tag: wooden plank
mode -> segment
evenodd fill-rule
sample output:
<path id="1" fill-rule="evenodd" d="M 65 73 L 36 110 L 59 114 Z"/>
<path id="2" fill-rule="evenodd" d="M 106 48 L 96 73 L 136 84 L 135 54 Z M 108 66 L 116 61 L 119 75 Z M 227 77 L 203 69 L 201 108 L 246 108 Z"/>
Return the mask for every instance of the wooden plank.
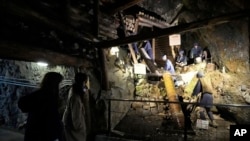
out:
<path id="1" fill-rule="evenodd" d="M 4 59 L 8 59 L 26 61 L 35 62 L 40 61 L 44 61 L 49 63 L 49 65 L 56 65 L 73 66 L 78 67 L 82 66 L 86 67 L 90 67 L 91 63 L 84 59 L 71 56 L 64 54 L 59 53 L 44 49 L 36 47 L 33 47 L 21 44 L 14 43 L 0 42 L 0 58 Z"/>
<path id="2" fill-rule="evenodd" d="M 152 60 L 155 60 L 155 53 L 156 55 L 155 50 L 155 38 L 153 38 L 152 41 L 152 46 L 153 56 Z"/>
<path id="3" fill-rule="evenodd" d="M 137 4 L 143 1 L 144 0 L 120 0 L 115 3 L 108 6 L 104 8 L 105 10 L 106 11 L 102 11 L 105 12 L 112 15 L 120 11 L 124 10 Z"/>
<path id="4" fill-rule="evenodd" d="M 154 73 L 159 74 L 159 71 L 158 73 L 157 68 L 154 63 L 152 59 L 150 59 L 144 48 L 139 47 L 138 50 L 145 63 L 151 72 Z"/>
<path id="5" fill-rule="evenodd" d="M 135 42 L 152 39 L 152 38 L 156 38 L 164 36 L 169 35 L 176 33 L 180 33 L 207 27 L 208 26 L 216 25 L 229 22 L 233 20 L 239 19 L 241 18 L 248 17 L 250 12 L 249 10 L 243 10 L 233 13 L 227 13 L 227 14 L 211 18 L 193 22 L 167 28 L 158 30 L 155 30 L 151 32 L 131 36 L 120 39 L 104 41 L 96 43 L 94 46 L 101 48 L 107 48 L 113 46 L 118 46 L 130 43 Z"/>
<path id="6" fill-rule="evenodd" d="M 94 28 L 95 26 L 94 31 L 94 35 L 97 36 L 98 36 L 99 32 L 99 25 L 98 27 L 99 23 L 99 0 L 94 0 L 94 11 L 93 9 L 94 17 Z"/>
<path id="7" fill-rule="evenodd" d="M 138 62 L 136 58 L 136 56 L 134 50 L 132 46 L 132 44 L 128 44 L 130 52 L 132 56 L 133 61 L 136 65 Z"/>

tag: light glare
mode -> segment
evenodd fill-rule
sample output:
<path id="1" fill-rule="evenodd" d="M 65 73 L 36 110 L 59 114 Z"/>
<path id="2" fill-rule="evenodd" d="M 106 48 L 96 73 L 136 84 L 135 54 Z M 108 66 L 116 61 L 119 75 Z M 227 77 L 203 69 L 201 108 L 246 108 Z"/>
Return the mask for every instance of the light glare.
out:
<path id="1" fill-rule="evenodd" d="M 48 64 L 44 62 L 37 62 L 37 65 L 45 67 L 49 65 Z"/>

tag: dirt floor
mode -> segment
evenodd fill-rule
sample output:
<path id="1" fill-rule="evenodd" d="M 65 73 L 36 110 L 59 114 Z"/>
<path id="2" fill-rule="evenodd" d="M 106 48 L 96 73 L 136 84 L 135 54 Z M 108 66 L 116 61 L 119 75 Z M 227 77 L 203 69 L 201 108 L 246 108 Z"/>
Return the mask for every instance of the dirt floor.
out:
<path id="1" fill-rule="evenodd" d="M 127 114 L 121 121 L 114 129 L 116 132 L 119 131 L 119 135 L 125 138 L 136 140 L 147 141 L 186 141 L 184 140 L 193 141 L 216 141 L 214 140 L 223 141 L 229 141 L 229 128 L 233 123 L 224 119 L 219 116 L 221 115 L 214 114 L 216 120 L 218 124 L 217 128 L 212 127 L 208 127 L 208 129 L 196 129 L 195 125 L 191 125 L 191 127 L 186 130 L 186 137 L 184 129 L 179 129 L 171 118 L 165 118 L 168 116 L 165 114 L 150 114 L 150 112 L 144 110 L 138 111 L 131 109 Z"/>
<path id="2" fill-rule="evenodd" d="M 152 112 L 152 109 L 135 108 L 131 108 L 126 115 L 114 129 L 118 134 L 118 135 L 126 138 L 142 140 L 143 141 L 187 141 L 185 140 L 192 141 L 229 141 L 230 125 L 240 124 L 239 122 L 245 123 L 249 121 L 250 110 L 238 107 L 230 106 L 236 104 L 244 105 L 248 105 L 246 96 L 250 96 L 250 87 L 249 74 L 223 73 L 218 70 L 213 70 L 205 73 L 211 81 L 211 86 L 214 91 L 213 95 L 214 99 L 214 104 L 218 104 L 213 107 L 213 111 L 215 120 L 219 127 L 215 128 L 208 125 L 208 129 L 198 129 L 195 123 L 190 123 L 190 126 L 185 130 L 178 127 L 167 110 L 159 112 Z M 186 121 L 190 121 L 188 117 Z M 156 94 L 157 90 L 153 93 Z"/>
<path id="3" fill-rule="evenodd" d="M 23 134 L 9 129 L 3 128 L 0 127 L 0 141 L 22 141 L 24 140 L 24 136 Z"/>

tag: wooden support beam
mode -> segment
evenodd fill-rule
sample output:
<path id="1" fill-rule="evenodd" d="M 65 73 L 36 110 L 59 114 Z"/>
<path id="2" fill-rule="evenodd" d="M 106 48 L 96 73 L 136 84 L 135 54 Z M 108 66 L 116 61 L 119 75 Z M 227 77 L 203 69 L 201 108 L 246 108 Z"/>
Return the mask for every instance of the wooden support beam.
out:
<path id="1" fill-rule="evenodd" d="M 145 62 L 151 73 L 154 73 L 159 74 L 159 71 L 158 73 L 157 68 L 154 64 L 154 62 L 151 58 L 150 60 L 149 57 L 144 48 L 139 48 L 138 50 L 140 53 L 142 57 Z"/>
<path id="2" fill-rule="evenodd" d="M 94 35 L 97 37 L 99 33 L 99 25 L 98 27 L 99 23 L 99 0 L 94 0 L 94 11 L 93 9 L 94 13 L 94 23 L 95 27 L 94 25 L 95 29 L 94 27 L 95 32 L 94 30 Z"/>
<path id="3" fill-rule="evenodd" d="M 56 65 L 71 66 L 78 67 L 82 66 L 87 67 L 91 67 L 89 62 L 88 61 L 81 58 L 79 58 L 63 54 L 40 48 L 36 47 L 33 47 L 21 44 L 15 43 L 4 42 L 0 42 L 0 58 L 5 59 L 17 60 L 24 61 L 28 61 L 32 62 L 43 61 L 47 62 L 51 65 Z"/>
<path id="4" fill-rule="evenodd" d="M 162 29 L 165 28 L 169 27 L 169 25 L 167 25 L 167 23 L 154 20 L 152 20 L 148 18 L 146 18 L 142 16 L 138 15 L 138 18 L 139 22 L 145 23 L 151 25 Z"/>
<path id="5" fill-rule="evenodd" d="M 153 24 L 152 26 L 151 24 L 139 21 L 138 24 L 139 26 L 143 26 L 151 28 L 153 28 Z"/>
<path id="6" fill-rule="evenodd" d="M 132 46 L 132 44 L 128 44 L 129 49 L 134 63 L 137 64 L 138 63 L 134 50 Z"/>
<path id="7" fill-rule="evenodd" d="M 142 1 L 144 0 L 120 0 L 115 3 L 106 7 L 105 6 L 105 11 L 103 12 L 109 13 L 107 14 L 113 15 L 113 14 L 126 9 L 135 5 L 141 2 Z"/>
<path id="8" fill-rule="evenodd" d="M 106 62 L 108 62 L 107 58 L 106 57 L 105 49 L 101 49 L 100 51 L 99 49 L 99 53 L 101 60 L 101 66 L 102 70 L 101 79 L 101 85 L 103 90 L 110 90 L 111 88 L 109 83 L 108 74 L 108 68 L 106 64 Z"/>
<path id="9" fill-rule="evenodd" d="M 152 41 L 152 48 L 153 56 L 152 60 L 155 60 L 155 53 L 156 55 L 155 46 L 156 46 L 155 43 L 155 38 L 153 38 Z"/>
<path id="10" fill-rule="evenodd" d="M 174 8 L 174 14 L 173 14 L 171 19 L 169 20 L 169 24 L 171 24 L 177 19 L 179 15 L 183 10 L 183 4 L 181 4 L 177 6 L 175 10 Z"/>
<path id="11" fill-rule="evenodd" d="M 209 26 L 216 25 L 229 22 L 233 20 L 239 19 L 241 18 L 248 17 L 250 12 L 249 10 L 242 10 L 244 11 L 240 11 L 233 13 L 227 13 L 227 14 L 211 18 L 202 20 L 180 25 L 167 28 L 153 31 L 146 34 L 145 33 L 127 37 L 121 39 L 117 39 L 113 40 L 99 42 L 95 44 L 95 47 L 103 48 L 107 48 L 113 46 L 118 46 L 130 43 L 135 42 L 152 39 L 153 38 L 162 37 L 160 36 L 170 35 L 175 33 L 179 33 L 186 32 L 191 30 L 195 30 Z"/>
<path id="12" fill-rule="evenodd" d="M 14 3 L 5 1 L 5 2 L 0 4 L 0 11 L 2 11 L 6 13 L 11 14 L 15 16 L 19 17 L 25 20 L 33 21 L 39 23 L 40 23 L 48 27 L 52 28 L 76 39 L 80 41 L 83 40 L 85 41 L 84 43 L 85 45 L 86 41 L 92 42 L 94 40 L 96 40 L 96 38 L 90 34 L 81 32 L 81 33 L 74 29 L 70 27 L 59 21 L 57 21 L 53 19 L 51 19 L 43 15 L 28 7 L 23 5 L 19 5 Z"/>

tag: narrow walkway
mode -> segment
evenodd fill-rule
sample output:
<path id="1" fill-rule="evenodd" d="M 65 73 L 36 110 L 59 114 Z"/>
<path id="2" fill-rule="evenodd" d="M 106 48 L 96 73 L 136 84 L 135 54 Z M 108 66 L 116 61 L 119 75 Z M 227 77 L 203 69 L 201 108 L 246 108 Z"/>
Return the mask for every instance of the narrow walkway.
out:
<path id="1" fill-rule="evenodd" d="M 0 128 L 0 141 L 23 141 L 24 135 L 21 133 L 13 131 L 6 129 Z"/>
<path id="2" fill-rule="evenodd" d="M 124 133 L 123 137 L 131 139 L 146 141 L 166 141 L 166 139 L 173 141 L 176 140 L 183 140 L 183 130 L 174 130 L 176 129 L 175 124 L 172 119 L 166 119 L 167 115 L 158 113 L 159 114 L 153 114 L 148 110 L 144 110 L 140 111 L 131 109 L 127 114 L 114 129 L 114 130 L 119 131 Z M 194 134 L 194 132 L 192 131 L 188 131 L 188 134 Z"/>
<path id="3" fill-rule="evenodd" d="M 145 111 L 141 112 L 131 109 L 127 114 L 114 129 L 114 130 L 119 131 L 123 133 L 123 137 L 130 139 L 132 139 L 144 141 L 183 141 L 184 139 L 184 135 L 182 130 L 176 130 L 175 123 L 176 122 L 173 122 L 171 118 L 165 118 L 169 116 L 165 115 L 157 114 L 148 114 L 150 113 L 145 114 Z M 210 127 L 206 130 L 202 129 L 196 129 L 193 124 L 192 129 L 187 129 L 187 140 L 194 141 L 202 141 L 200 140 L 209 141 L 229 141 L 229 126 L 235 124 L 222 118 L 218 114 L 214 114 L 216 122 L 218 123 L 218 127 L 216 128 Z"/>

